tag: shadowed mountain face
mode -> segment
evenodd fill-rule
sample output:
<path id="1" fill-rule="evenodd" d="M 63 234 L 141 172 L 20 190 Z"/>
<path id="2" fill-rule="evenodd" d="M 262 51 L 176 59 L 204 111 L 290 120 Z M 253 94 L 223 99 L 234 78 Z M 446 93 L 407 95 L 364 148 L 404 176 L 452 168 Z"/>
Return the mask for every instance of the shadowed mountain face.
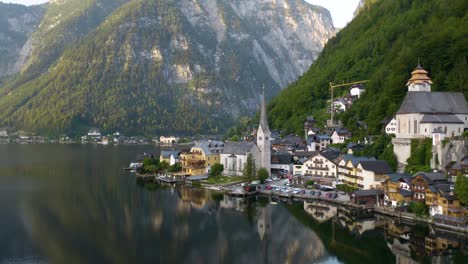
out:
<path id="1" fill-rule="evenodd" d="M 317 57 L 326 42 L 335 33 L 329 11 L 310 5 L 301 0 L 263 0 L 245 1 L 209 0 L 169 1 L 158 0 L 110 1 L 102 0 L 74 1 L 52 1 L 42 22 L 32 36 L 29 50 L 19 73 L 4 83 L 0 90 L 0 124 L 22 129 L 51 133 L 83 131 L 92 126 L 110 131 L 115 129 L 138 133 L 177 132 L 182 133 L 219 132 L 234 122 L 234 118 L 240 115 L 250 114 L 258 108 L 258 98 L 263 84 L 269 97 L 278 93 L 281 88 L 293 81 L 306 70 Z"/>
<path id="2" fill-rule="evenodd" d="M 21 67 L 20 61 L 27 55 L 27 48 L 30 44 L 29 39 L 40 23 L 43 18 L 45 10 L 45 6 L 33 6 L 27 7 L 22 5 L 10 4 L 5 4 L 0 2 L 0 77 L 17 73 Z"/>

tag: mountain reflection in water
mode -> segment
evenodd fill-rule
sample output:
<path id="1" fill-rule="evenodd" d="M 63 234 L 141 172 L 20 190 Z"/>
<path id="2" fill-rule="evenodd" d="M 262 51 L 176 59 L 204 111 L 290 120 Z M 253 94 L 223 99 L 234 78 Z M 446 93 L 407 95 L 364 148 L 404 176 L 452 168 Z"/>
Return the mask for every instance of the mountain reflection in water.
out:
<path id="1" fill-rule="evenodd" d="M 407 225 L 383 218 L 360 220 L 353 219 L 344 209 L 324 204 L 285 203 L 271 204 L 268 198 L 246 199 L 215 195 L 208 190 L 179 186 L 146 186 L 137 184 L 133 175 L 121 170 L 138 154 L 144 152 L 158 152 L 149 146 L 37 145 L 21 145 L 9 144 L 0 146 L 0 210 L 2 214 L 0 229 L 0 263 L 18 262 L 51 263 L 366 263 L 409 263 L 428 259 L 452 262 L 467 259 L 460 252 L 467 244 L 465 239 L 453 234 L 442 233 L 424 226 Z"/>

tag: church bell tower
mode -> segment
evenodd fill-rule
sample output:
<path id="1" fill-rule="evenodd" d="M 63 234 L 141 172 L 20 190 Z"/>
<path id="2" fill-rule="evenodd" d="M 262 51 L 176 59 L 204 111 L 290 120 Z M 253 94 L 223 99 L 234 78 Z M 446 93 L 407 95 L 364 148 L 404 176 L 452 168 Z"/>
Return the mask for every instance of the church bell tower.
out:
<path id="1" fill-rule="evenodd" d="M 428 77 L 428 73 L 418 62 L 418 65 L 415 70 L 411 73 L 412 77 L 409 79 L 407 83 L 408 91 L 413 92 L 431 92 L 431 88 L 432 82 L 430 78 Z"/>
<path id="2" fill-rule="evenodd" d="M 265 104 L 265 96 L 263 91 L 263 93 L 261 104 L 261 108 L 260 123 L 257 132 L 257 145 L 259 149 L 260 153 L 260 166 L 266 169 L 271 174 L 271 152 L 270 135 Z"/>

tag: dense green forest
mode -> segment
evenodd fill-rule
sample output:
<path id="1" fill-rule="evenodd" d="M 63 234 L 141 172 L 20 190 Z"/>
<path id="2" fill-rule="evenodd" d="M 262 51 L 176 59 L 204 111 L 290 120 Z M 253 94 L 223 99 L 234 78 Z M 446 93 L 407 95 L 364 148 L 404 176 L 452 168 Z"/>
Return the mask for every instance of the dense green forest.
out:
<path id="1" fill-rule="evenodd" d="M 355 19 L 330 40 L 317 60 L 306 73 L 284 90 L 268 105 L 270 124 L 275 128 L 303 135 L 303 121 L 307 115 L 312 115 L 324 125 L 327 116 L 325 108 L 330 97 L 329 82 L 337 83 L 364 80 L 369 80 L 364 96 L 353 105 L 349 111 L 339 115 L 345 126 L 349 128 L 358 136 L 380 133 L 380 123 L 382 119 L 390 117 L 396 113 L 407 91 L 406 82 L 410 77 L 410 73 L 417 65 L 419 57 L 423 67 L 428 71 L 434 83 L 432 91 L 462 91 L 467 97 L 468 72 L 466 55 L 468 50 L 467 4 L 466 0 L 394 0 L 390 1 L 370 1 L 359 13 Z M 359 129 L 356 121 L 364 120 L 369 127 L 366 131 Z M 346 87 L 335 91 L 338 95 L 348 93 Z"/>

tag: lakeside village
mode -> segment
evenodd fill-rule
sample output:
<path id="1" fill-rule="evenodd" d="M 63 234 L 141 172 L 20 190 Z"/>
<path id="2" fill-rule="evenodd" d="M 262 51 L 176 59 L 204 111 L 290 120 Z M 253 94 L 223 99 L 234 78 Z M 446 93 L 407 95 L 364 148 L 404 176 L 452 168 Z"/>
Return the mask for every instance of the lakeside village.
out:
<path id="1" fill-rule="evenodd" d="M 424 222 L 438 226 L 468 233 L 467 221 L 468 217 L 468 151 L 464 133 L 468 128 L 468 105 L 462 93 L 452 92 L 431 92 L 432 82 L 427 73 L 419 64 L 407 82 L 408 91 L 396 115 L 383 123 L 383 132 L 392 136 L 391 143 L 399 166 L 395 172 L 387 161 L 353 154 L 374 143 L 370 139 L 365 142 L 349 142 L 352 134 L 340 124 L 331 123 L 324 129 L 318 127 L 311 116 L 304 120 L 305 138 L 295 135 L 280 137 L 280 133 L 269 129 L 264 99 L 262 97 L 260 121 L 254 138 L 237 141 L 200 140 L 189 150 L 162 150 L 159 159 L 147 157 L 131 164 L 130 169 L 137 169 L 137 180 L 143 182 L 184 183 L 224 192 L 232 196 L 266 195 L 270 197 L 304 200 L 304 206 L 313 200 L 357 208 L 354 212 L 369 212 L 388 215 L 402 219 Z M 430 159 L 430 167 L 425 171 L 403 172 L 415 153 L 420 151 L 422 145 L 423 161 Z M 346 111 L 346 107 L 338 107 L 338 101 L 347 107 L 365 91 L 362 86 L 353 85 L 347 100 L 341 98 L 330 103 L 342 111 Z M 333 146 L 346 143 L 346 148 L 341 150 Z"/>

